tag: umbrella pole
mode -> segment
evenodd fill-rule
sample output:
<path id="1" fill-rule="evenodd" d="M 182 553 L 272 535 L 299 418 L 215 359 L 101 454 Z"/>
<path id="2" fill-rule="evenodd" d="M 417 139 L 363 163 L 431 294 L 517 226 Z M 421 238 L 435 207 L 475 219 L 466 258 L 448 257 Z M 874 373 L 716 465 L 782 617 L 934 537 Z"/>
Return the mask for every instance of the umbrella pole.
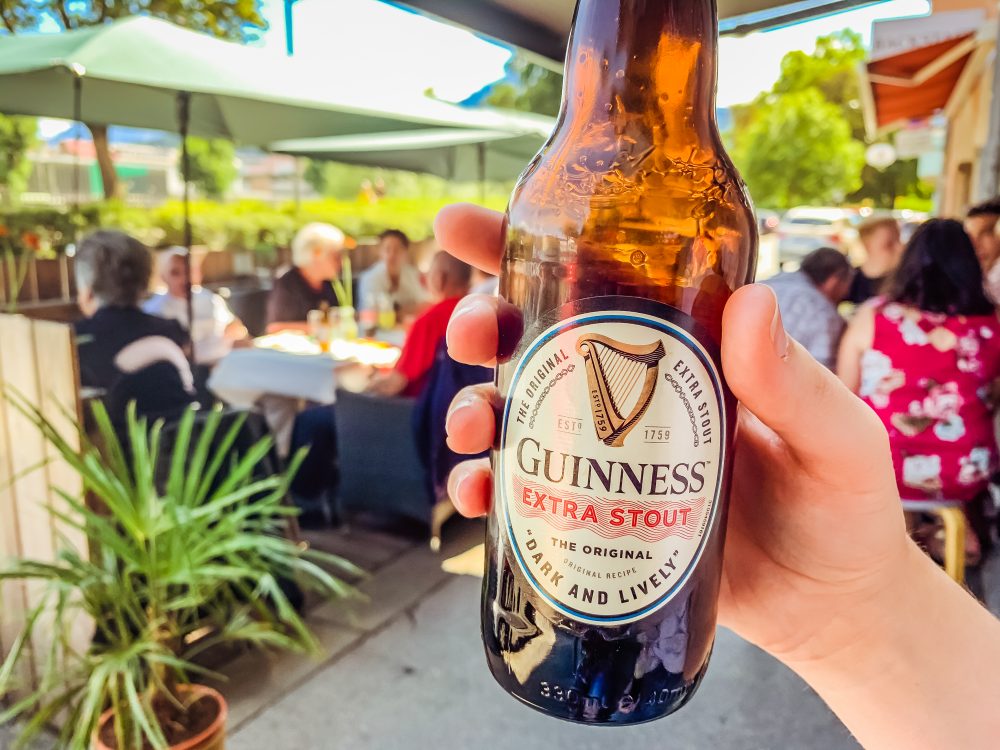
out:
<path id="1" fill-rule="evenodd" d="M 486 144 L 482 142 L 478 144 L 478 161 L 480 184 L 480 202 L 485 205 L 487 198 L 486 171 Z"/>
<path id="2" fill-rule="evenodd" d="M 181 139 L 181 169 L 183 185 L 183 239 L 186 252 L 184 256 L 184 263 L 187 282 L 186 287 L 186 299 L 188 319 L 188 327 L 190 339 L 189 346 L 189 358 L 193 367 L 195 362 L 194 323 L 194 313 L 192 279 L 192 252 L 193 236 L 190 212 L 190 160 L 188 146 L 188 135 L 190 120 L 190 92 L 178 92 L 178 116 L 179 132 Z"/>
<path id="3" fill-rule="evenodd" d="M 74 154 L 73 173 L 73 196 L 71 204 L 73 233 L 72 240 L 74 248 L 79 245 L 81 231 L 80 212 L 81 182 L 81 142 L 83 133 L 82 98 L 82 86 L 83 78 L 79 71 L 73 70 L 73 114 L 76 145 Z M 72 301 L 71 293 L 68 255 L 64 252 L 59 254 L 61 293 L 64 301 Z"/>

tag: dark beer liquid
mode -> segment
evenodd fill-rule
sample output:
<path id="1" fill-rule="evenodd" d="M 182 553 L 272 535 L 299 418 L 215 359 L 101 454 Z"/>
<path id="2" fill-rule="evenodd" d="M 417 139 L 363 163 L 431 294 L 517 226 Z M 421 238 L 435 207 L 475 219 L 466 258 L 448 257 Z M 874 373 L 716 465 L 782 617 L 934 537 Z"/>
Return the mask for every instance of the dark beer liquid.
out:
<path id="1" fill-rule="evenodd" d="M 512 356 L 497 368 L 500 393 L 509 395 L 516 370 L 534 336 L 552 322 L 617 300 L 620 306 L 675 311 L 681 326 L 710 351 L 719 344 L 723 308 L 734 290 L 751 281 L 756 261 L 756 225 L 743 185 L 722 146 L 715 119 L 717 17 L 714 0 L 580 0 L 568 54 L 564 101 L 557 131 L 517 185 L 509 207 L 507 248 L 499 293 L 524 319 L 502 325 L 502 348 Z M 516 698 L 552 716 L 590 724 L 632 724 L 659 718 L 680 708 L 691 698 L 705 672 L 714 641 L 736 407 L 723 382 L 720 397 L 726 417 L 716 429 L 727 450 L 719 476 L 718 509 L 704 533 L 704 546 L 684 585 L 668 602 L 641 619 L 619 625 L 578 621 L 550 603 L 526 578 L 501 513 L 504 489 L 498 485 L 497 506 L 489 521 L 482 624 L 489 665 L 498 682 Z M 670 462 L 671 444 L 663 445 L 664 460 Z M 639 445 L 642 436 L 634 432 L 627 440 Z M 577 404 L 577 417 L 588 407 Z M 495 470 L 502 458 L 494 453 Z"/>

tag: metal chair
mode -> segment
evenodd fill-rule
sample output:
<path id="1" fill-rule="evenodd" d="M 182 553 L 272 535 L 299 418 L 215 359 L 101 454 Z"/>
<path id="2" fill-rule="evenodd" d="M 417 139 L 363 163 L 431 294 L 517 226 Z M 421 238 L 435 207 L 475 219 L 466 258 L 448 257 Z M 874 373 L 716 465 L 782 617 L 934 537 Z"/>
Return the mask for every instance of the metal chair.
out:
<path id="1" fill-rule="evenodd" d="M 944 568 L 948 575 L 959 584 L 965 584 L 965 542 L 968 523 L 966 517 L 963 503 L 954 501 L 911 501 L 903 500 L 903 509 L 908 512 L 933 514 L 943 521 L 945 535 Z"/>

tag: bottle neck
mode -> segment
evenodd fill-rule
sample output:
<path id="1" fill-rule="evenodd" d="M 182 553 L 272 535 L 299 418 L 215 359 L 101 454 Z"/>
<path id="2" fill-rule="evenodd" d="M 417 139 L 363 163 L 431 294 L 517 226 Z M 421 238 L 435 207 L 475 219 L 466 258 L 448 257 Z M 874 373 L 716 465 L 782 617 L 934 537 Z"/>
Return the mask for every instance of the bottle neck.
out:
<path id="1" fill-rule="evenodd" d="M 630 116 L 642 116 L 652 129 L 665 129 L 662 134 L 667 140 L 684 136 L 706 139 L 716 135 L 715 104 L 717 77 L 717 13 L 715 0 L 579 0 L 576 19 L 569 47 L 562 117 L 567 122 L 614 120 L 622 121 Z"/>

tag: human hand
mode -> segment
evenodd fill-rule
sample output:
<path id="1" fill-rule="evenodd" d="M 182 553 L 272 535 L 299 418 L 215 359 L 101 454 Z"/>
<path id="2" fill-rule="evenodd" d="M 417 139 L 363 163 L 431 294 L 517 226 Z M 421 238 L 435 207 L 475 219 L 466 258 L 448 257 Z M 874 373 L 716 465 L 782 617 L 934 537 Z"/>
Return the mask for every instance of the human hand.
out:
<path id="1" fill-rule="evenodd" d="M 905 584 L 919 554 L 907 537 L 885 431 L 874 413 L 784 333 L 774 294 L 765 287 L 753 286 L 737 291 L 727 306 L 723 324 L 722 366 L 741 407 L 720 607 L 720 622 L 792 666 L 817 660 L 865 641 L 871 620 L 863 614 L 877 609 Z M 440 246 L 486 271 L 498 273 L 503 241 L 502 215 L 462 204 L 443 210 L 435 225 Z M 448 333 L 449 352 L 459 362 L 490 366 L 497 360 L 500 327 L 515 319 L 495 297 L 469 296 L 457 308 Z M 458 453 L 474 455 L 493 445 L 500 394 L 486 387 L 476 387 L 458 395 L 447 420 L 449 445 Z M 485 514 L 491 507 L 492 480 L 487 460 L 460 465 L 450 479 L 451 496 L 460 511 L 471 516 Z"/>

